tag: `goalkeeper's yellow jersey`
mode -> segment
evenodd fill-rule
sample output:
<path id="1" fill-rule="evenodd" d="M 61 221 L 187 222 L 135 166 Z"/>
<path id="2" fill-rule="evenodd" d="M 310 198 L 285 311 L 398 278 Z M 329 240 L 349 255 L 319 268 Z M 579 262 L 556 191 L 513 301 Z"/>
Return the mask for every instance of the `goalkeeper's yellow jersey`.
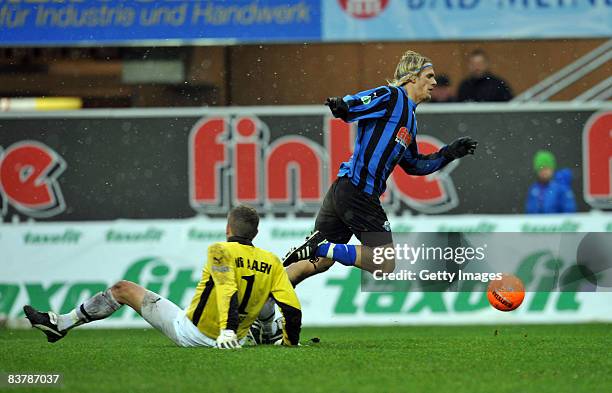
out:
<path id="1" fill-rule="evenodd" d="M 285 320 L 283 335 L 284 344 L 297 346 L 301 325 L 301 311 L 299 301 L 282 263 L 273 253 L 254 246 L 246 238 L 230 237 L 227 242 L 219 242 L 211 245 L 208 249 L 208 258 L 203 270 L 202 278 L 196 288 L 196 292 L 186 312 L 188 318 L 207 336 L 216 339 L 222 329 L 230 329 L 235 331 L 239 339 L 245 336 L 268 298 L 272 296 L 280 308 Z"/>

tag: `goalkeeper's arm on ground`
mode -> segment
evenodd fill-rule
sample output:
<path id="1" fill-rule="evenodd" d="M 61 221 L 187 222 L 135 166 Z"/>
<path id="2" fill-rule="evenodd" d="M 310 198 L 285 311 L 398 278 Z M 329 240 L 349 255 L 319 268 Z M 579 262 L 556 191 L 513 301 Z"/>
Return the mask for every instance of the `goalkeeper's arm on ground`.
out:
<path id="1" fill-rule="evenodd" d="M 208 248 L 208 262 L 211 274 L 215 287 L 220 331 L 229 330 L 237 332 L 239 323 L 239 311 L 237 285 L 235 275 L 235 266 L 232 262 L 230 254 L 220 243 L 215 243 Z"/>
<path id="2" fill-rule="evenodd" d="M 282 264 L 279 260 L 280 269 L 277 269 L 277 273 L 274 279 L 271 291 L 271 296 L 279 307 L 284 318 L 283 335 L 283 345 L 298 345 L 301 328 L 302 313 L 300 304 L 298 298 L 286 272 L 282 267 Z"/>

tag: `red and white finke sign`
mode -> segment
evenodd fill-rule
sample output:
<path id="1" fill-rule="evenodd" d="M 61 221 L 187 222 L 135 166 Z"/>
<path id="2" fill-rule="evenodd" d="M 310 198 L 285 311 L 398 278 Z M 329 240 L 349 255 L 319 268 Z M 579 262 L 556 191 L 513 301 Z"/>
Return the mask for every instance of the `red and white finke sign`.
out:
<path id="1" fill-rule="evenodd" d="M 5 215 L 9 204 L 25 215 L 36 218 L 43 218 L 55 216 L 65 210 L 65 202 L 58 182 L 58 178 L 66 168 L 66 164 L 63 158 L 52 149 L 40 142 L 27 140 L 15 143 L 4 150 L 0 147 L 0 214 Z"/>
<path id="2" fill-rule="evenodd" d="M 379 15 L 387 6 L 390 0 L 338 0 L 340 6 L 346 13 L 355 18 L 364 19 L 375 17 Z"/>
<path id="3" fill-rule="evenodd" d="M 583 167 L 584 197 L 586 202 L 593 207 L 598 208 L 612 208 L 612 112 L 603 112 L 592 115 L 583 130 Z"/>
<path id="4" fill-rule="evenodd" d="M 189 168 L 190 204 L 195 210 L 205 213 L 225 213 L 233 206 L 240 203 L 247 203 L 258 206 L 267 211 L 290 212 L 317 212 L 329 184 L 335 180 L 341 163 L 348 160 L 353 150 L 354 126 L 337 119 L 325 118 L 323 131 L 324 139 L 322 146 L 307 138 L 297 135 L 288 135 L 269 142 L 269 131 L 266 124 L 253 115 L 234 118 L 218 117 L 204 118 L 192 128 L 189 140 Z M 458 200 L 456 190 L 449 173 L 458 164 L 454 162 L 437 173 L 427 176 L 412 176 L 396 169 L 387 182 L 388 190 L 381 200 L 392 209 L 399 207 L 401 201 L 420 212 L 430 213 L 447 211 L 457 206 Z M 430 154 L 442 147 L 443 143 L 432 137 L 421 136 L 418 141 L 421 154 Z"/>

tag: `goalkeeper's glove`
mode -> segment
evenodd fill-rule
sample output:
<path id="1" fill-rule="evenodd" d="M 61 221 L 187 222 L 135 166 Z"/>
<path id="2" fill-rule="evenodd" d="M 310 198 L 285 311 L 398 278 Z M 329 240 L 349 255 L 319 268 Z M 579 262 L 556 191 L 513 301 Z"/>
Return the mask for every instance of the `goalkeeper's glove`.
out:
<path id="1" fill-rule="evenodd" d="M 453 142 L 444 149 L 442 153 L 445 158 L 452 160 L 457 159 L 463 157 L 468 154 L 474 154 L 478 142 L 469 137 L 461 137 Z"/>
<path id="2" fill-rule="evenodd" d="M 232 330 L 227 329 L 223 329 L 220 333 L 216 340 L 217 348 L 222 349 L 233 349 L 242 348 L 238 340 L 236 333 Z"/>
<path id="3" fill-rule="evenodd" d="M 330 97 L 326 99 L 325 105 L 329 107 L 334 117 L 339 118 L 346 120 L 347 118 L 349 109 L 348 106 L 341 97 Z"/>

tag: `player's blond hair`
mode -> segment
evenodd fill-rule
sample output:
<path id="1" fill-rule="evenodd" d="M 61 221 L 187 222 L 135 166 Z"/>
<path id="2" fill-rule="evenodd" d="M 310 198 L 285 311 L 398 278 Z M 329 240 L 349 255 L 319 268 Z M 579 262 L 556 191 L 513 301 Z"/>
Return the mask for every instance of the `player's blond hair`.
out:
<path id="1" fill-rule="evenodd" d="M 400 87 L 406 84 L 410 80 L 416 77 L 423 70 L 426 65 L 431 65 L 431 60 L 428 58 L 412 50 L 408 50 L 403 55 L 396 67 L 393 80 L 388 81 L 389 85 Z"/>

